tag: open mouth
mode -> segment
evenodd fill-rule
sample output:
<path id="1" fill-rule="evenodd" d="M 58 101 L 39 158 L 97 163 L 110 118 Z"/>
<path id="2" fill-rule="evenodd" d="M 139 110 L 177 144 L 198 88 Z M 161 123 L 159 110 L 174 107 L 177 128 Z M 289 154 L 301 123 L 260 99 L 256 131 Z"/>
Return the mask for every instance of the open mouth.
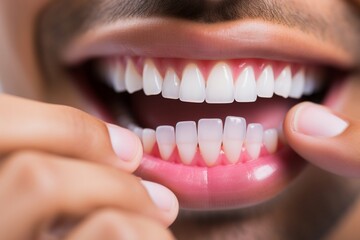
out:
<path id="1" fill-rule="evenodd" d="M 126 50 L 110 52 L 95 46 L 90 49 L 102 49 L 99 53 L 77 59 L 76 68 L 81 70 L 81 84 L 92 92 L 92 98 L 102 105 L 102 111 L 111 116 L 114 122 L 135 132 L 143 142 L 144 152 L 143 162 L 136 173 L 143 178 L 160 183 L 170 188 L 178 197 L 182 208 L 202 210 L 246 207 L 263 202 L 276 196 L 300 173 L 305 164 L 286 144 L 281 133 L 282 122 L 288 110 L 297 103 L 305 100 L 321 102 L 326 96 L 330 85 L 345 72 L 327 61 L 304 60 L 299 54 L 289 53 L 273 50 L 279 44 L 261 44 L 261 51 L 249 50 L 249 46 L 240 46 L 248 51 L 245 56 L 229 52 L 224 42 L 211 40 L 217 44 L 216 48 L 205 53 L 202 49 L 193 49 L 194 53 L 182 51 L 184 47 L 199 44 L 199 40 L 191 38 L 183 40 L 180 49 L 176 45 L 170 50 L 166 47 L 153 52 L 146 51 L 143 47 L 154 44 L 154 39 L 148 39 L 147 44 L 131 45 L 131 41 L 117 38 L 111 40 Z M 96 40 L 97 46 L 115 46 L 107 40 Z M 163 44 L 170 39 L 164 39 L 154 47 Z M 178 38 L 183 35 L 179 29 Z M 247 34 L 251 34 L 245 25 Z M 162 26 L 162 30 L 171 28 Z M 199 35 L 199 39 L 207 39 Z"/>
<path id="2" fill-rule="evenodd" d="M 317 92 L 321 89 L 321 77 L 320 70 L 299 65 L 265 60 L 234 60 L 220 61 L 156 59 L 145 59 L 141 57 L 114 58 L 104 60 L 99 63 L 102 79 L 112 90 L 119 93 L 126 92 L 130 94 L 122 107 L 128 109 L 117 117 L 119 124 L 132 130 L 142 139 L 145 153 L 168 162 L 193 166 L 208 167 L 230 164 L 243 163 L 273 154 L 280 150 L 279 136 L 282 120 L 290 107 L 298 101 L 293 100 L 287 101 L 282 100 L 287 98 L 300 99 L 305 95 L 310 96 Z M 266 101 L 257 98 L 270 99 Z"/>

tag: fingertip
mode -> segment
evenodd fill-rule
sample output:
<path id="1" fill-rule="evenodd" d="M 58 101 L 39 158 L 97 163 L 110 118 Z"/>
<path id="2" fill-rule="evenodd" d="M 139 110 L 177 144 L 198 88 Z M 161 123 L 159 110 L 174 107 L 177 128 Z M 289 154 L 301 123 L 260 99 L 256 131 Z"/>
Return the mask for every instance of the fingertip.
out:
<path id="1" fill-rule="evenodd" d="M 179 203 L 177 199 L 177 198 L 173 192 L 164 186 L 157 183 L 142 180 L 141 182 L 147 191 L 151 199 L 155 205 L 161 212 L 164 218 L 166 226 L 170 226 L 175 220 L 178 214 L 179 210 Z"/>
<path id="2" fill-rule="evenodd" d="M 142 159 L 143 154 L 143 150 L 141 140 L 134 133 L 127 129 L 111 124 L 106 124 L 108 131 L 110 140 L 113 151 L 117 158 L 115 165 L 118 167 L 131 172 L 135 171 L 138 167 Z"/>
<path id="3" fill-rule="evenodd" d="M 296 138 L 297 132 L 295 131 L 295 127 L 294 125 L 296 113 L 297 113 L 299 109 L 301 109 L 304 105 L 308 104 L 308 102 L 304 102 L 296 105 L 291 108 L 286 115 L 284 120 L 283 123 L 283 130 L 282 128 L 283 137 L 285 138 L 285 142 L 291 145 L 291 144 Z"/>
<path id="4" fill-rule="evenodd" d="M 321 105 L 308 102 L 304 102 L 295 106 L 289 111 L 284 120 L 283 129 L 284 135 L 289 146 L 302 157 L 313 164 L 327 171 L 343 176 L 350 177 L 359 176 L 360 172 L 359 151 L 358 145 L 360 144 L 359 140 L 360 126 L 357 122 L 349 120 L 344 117 Z"/>
<path id="5" fill-rule="evenodd" d="M 323 106 L 317 104 L 311 103 L 306 102 L 297 107 L 294 112 L 291 124 L 293 131 L 312 137 L 327 138 L 335 137 L 341 134 L 346 130 L 349 125 L 349 123 L 338 116 L 329 109 Z"/>

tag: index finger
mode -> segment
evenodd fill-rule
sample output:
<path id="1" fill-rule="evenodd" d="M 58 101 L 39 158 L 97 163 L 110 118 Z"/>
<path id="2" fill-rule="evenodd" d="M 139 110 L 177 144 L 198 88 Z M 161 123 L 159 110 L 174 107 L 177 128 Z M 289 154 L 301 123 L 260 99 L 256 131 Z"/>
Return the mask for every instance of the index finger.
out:
<path id="1" fill-rule="evenodd" d="M 0 95 L 0 155 L 23 149 L 30 149 L 43 151 L 65 156 L 70 156 L 80 159 L 84 159 L 96 162 L 106 163 L 124 170 L 132 172 L 137 168 L 142 157 L 142 146 L 140 141 L 137 136 L 128 130 L 114 125 L 109 124 L 97 119 L 86 113 L 71 107 L 47 104 L 19 98 L 7 95 Z"/>

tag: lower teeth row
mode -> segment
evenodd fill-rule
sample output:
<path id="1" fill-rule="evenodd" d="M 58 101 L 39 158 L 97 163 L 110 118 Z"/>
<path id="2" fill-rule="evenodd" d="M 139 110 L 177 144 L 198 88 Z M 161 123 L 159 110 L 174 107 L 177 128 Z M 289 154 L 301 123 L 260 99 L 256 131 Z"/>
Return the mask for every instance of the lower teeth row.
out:
<path id="1" fill-rule="evenodd" d="M 178 122 L 175 128 L 172 126 L 159 126 L 156 130 L 150 129 L 143 129 L 133 125 L 128 128 L 133 131 L 139 136 L 142 141 L 145 153 L 152 154 L 156 145 L 157 145 L 162 160 L 169 161 L 176 147 L 182 164 L 193 165 L 195 156 L 198 150 L 199 150 L 204 163 L 208 166 L 213 166 L 219 164 L 219 156 L 222 151 L 224 152 L 228 163 L 236 163 L 240 161 L 245 153 L 249 159 L 255 160 L 260 157 L 263 148 L 266 150 L 265 153 L 272 154 L 276 152 L 278 148 L 279 134 L 277 128 L 269 129 L 264 131 L 261 124 L 254 123 L 246 125 L 246 119 L 239 117 L 232 117 L 230 116 L 226 118 L 224 126 L 221 119 L 203 119 L 199 120 L 198 125 L 193 121 Z"/>

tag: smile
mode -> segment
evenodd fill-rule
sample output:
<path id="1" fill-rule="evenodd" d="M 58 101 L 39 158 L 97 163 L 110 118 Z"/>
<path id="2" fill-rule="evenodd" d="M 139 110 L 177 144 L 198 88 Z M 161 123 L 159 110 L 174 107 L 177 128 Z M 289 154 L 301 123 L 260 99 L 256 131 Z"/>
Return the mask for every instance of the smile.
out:
<path id="1" fill-rule="evenodd" d="M 326 81 L 335 80 L 342 68 L 346 68 L 348 61 L 340 51 L 332 51 L 332 55 L 328 55 L 328 47 L 295 32 L 286 39 L 279 38 L 285 30 L 279 27 L 245 23 L 211 27 L 185 26 L 175 32 L 176 21 L 162 22 L 155 21 L 150 23 L 111 26 L 81 38 L 69 48 L 64 57 L 67 64 L 81 66 L 84 82 L 92 86 L 103 111 L 112 116 L 112 121 L 135 132 L 142 141 L 144 149 L 144 159 L 136 174 L 143 178 L 160 183 L 170 188 L 178 197 L 182 208 L 202 210 L 246 207 L 263 202 L 276 196 L 301 172 L 305 164 L 286 144 L 281 132 L 282 121 L 290 107 L 303 100 L 324 100 L 328 91 Z M 148 36 L 146 43 L 133 41 L 141 38 L 138 34 Z M 159 30 L 159 34 L 146 35 L 148 29 Z M 302 45 L 297 49 L 296 43 L 300 38 Z M 222 36 L 223 29 L 228 29 L 227 36 Z M 241 36 L 237 40 L 231 36 Z"/>
<path id="2" fill-rule="evenodd" d="M 271 61 L 257 60 L 207 61 L 198 61 L 194 62 L 181 60 L 130 58 L 114 58 L 101 62 L 103 79 L 114 91 L 133 93 L 142 90 L 146 96 L 161 95 L 165 99 L 172 99 L 190 103 L 224 104 L 256 102 L 257 98 L 272 98 L 276 95 L 285 98 L 289 97 L 298 99 L 304 95 L 311 95 L 320 89 L 320 74 L 303 66 L 299 66 Z M 264 113 L 258 118 L 262 122 L 247 124 L 245 117 L 233 116 L 226 116 L 223 123 L 223 118 L 202 118 L 198 120 L 198 124 L 192 119 L 177 122 L 175 126 L 150 124 L 157 127 L 153 129 L 143 129 L 127 116 L 120 116 L 120 124 L 131 129 L 142 139 L 145 153 L 158 157 L 165 161 L 196 166 L 206 166 L 210 167 L 223 164 L 233 164 L 256 159 L 260 157 L 275 153 L 278 149 L 278 129 L 282 123 L 271 120 L 273 114 L 284 116 L 284 112 L 274 112 L 268 114 Z M 179 114 L 179 120 L 183 117 L 182 111 L 173 111 L 169 114 Z M 235 108 L 233 112 L 242 105 L 234 104 L 229 106 Z M 273 127 L 265 130 L 264 125 Z M 161 101 L 161 99 L 155 100 L 150 99 L 146 101 Z M 193 107 L 189 106 L 189 111 Z M 220 108 L 224 106 L 216 106 Z"/>

